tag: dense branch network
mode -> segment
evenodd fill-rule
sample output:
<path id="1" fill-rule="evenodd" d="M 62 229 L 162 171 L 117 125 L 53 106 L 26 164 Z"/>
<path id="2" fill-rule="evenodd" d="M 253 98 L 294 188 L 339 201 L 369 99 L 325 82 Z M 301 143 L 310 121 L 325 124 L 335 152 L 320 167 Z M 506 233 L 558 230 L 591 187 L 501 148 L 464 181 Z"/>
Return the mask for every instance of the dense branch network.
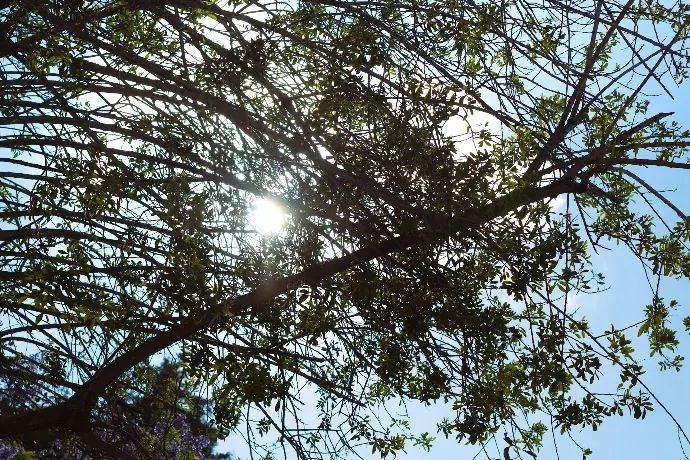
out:
<path id="1" fill-rule="evenodd" d="M 690 276 L 687 218 L 681 209 L 647 181 L 641 167 L 686 169 L 690 134 L 670 120 L 672 113 L 650 113 L 647 91 L 671 94 L 687 75 L 688 7 L 684 4 L 547 1 L 458 2 L 438 1 L 132 1 L 8 2 L 1 7 L 0 191 L 1 373 L 42 385 L 43 393 L 0 415 L 0 440 L 20 440 L 30 432 L 73 433 L 85 449 L 127 459 L 129 452 L 102 433 L 108 414 L 125 412 L 127 395 L 142 389 L 140 370 L 162 353 L 174 354 L 190 380 L 200 382 L 215 404 L 212 418 L 222 435 L 243 429 L 251 450 L 274 451 L 260 436 L 276 432 L 300 459 L 341 455 L 366 443 L 385 455 L 403 449 L 406 440 L 428 447 L 430 435 L 409 433 L 401 419 L 379 420 L 377 407 L 392 399 L 453 402 L 456 418 L 441 422 L 440 432 L 483 443 L 502 427 L 510 450 L 537 451 L 547 427 L 523 422 L 521 415 L 543 414 L 563 429 L 600 423 L 604 417 L 628 409 L 638 418 L 651 406 L 649 394 L 635 394 L 642 368 L 625 339 L 626 322 L 604 343 L 567 307 L 568 294 L 598 289 L 588 258 L 606 237 L 626 244 L 653 276 Z M 675 332 L 667 326 L 670 308 L 656 291 L 639 327 L 666 367 L 678 367 Z M 252 205 L 260 198 L 273 201 L 286 211 L 286 226 L 275 236 L 261 235 L 251 221 Z M 622 368 L 624 390 L 600 395 L 590 387 L 605 361 Z M 302 420 L 302 397 L 318 399 L 319 418 L 312 426 Z M 567 197 L 566 212 L 551 206 L 558 197 Z M 642 196 L 649 209 L 632 206 Z M 140 455 L 152 455 L 139 439 Z M 666 210 L 680 219 L 673 227 Z"/>

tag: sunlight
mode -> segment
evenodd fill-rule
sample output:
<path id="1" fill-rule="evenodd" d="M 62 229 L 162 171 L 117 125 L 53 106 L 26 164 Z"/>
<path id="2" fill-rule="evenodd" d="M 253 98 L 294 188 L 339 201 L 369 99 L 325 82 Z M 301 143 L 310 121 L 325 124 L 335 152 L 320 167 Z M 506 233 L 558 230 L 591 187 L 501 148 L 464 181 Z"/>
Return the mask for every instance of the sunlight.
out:
<path id="1" fill-rule="evenodd" d="M 252 203 L 252 211 L 250 220 L 255 229 L 262 233 L 271 235 L 277 233 L 283 228 L 285 221 L 285 214 L 283 209 L 271 200 L 261 198 Z"/>

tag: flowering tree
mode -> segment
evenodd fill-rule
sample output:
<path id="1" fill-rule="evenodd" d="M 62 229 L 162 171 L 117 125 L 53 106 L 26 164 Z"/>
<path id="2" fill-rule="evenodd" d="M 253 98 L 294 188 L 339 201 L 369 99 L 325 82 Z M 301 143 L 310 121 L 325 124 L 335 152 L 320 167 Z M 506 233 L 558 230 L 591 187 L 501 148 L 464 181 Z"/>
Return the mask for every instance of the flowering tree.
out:
<path id="1" fill-rule="evenodd" d="M 252 452 L 265 457 L 332 458 L 366 447 L 386 456 L 413 444 L 430 447 L 432 434 L 411 432 L 404 417 L 382 417 L 390 400 L 446 403 L 455 414 L 439 424 L 439 433 L 473 443 L 486 443 L 499 433 L 506 457 L 536 454 L 550 425 L 564 433 L 627 412 L 640 419 L 655 399 L 640 377 L 646 369 L 626 335 L 632 330 L 649 339 L 646 354 L 659 355 L 662 368 L 679 368 L 678 339 L 668 320 L 674 306 L 652 282 L 648 301 L 602 336 L 567 303 L 574 293 L 595 293 L 605 282 L 589 258 L 609 239 L 629 248 L 652 280 L 690 277 L 690 223 L 680 206 L 649 182 L 648 170 L 687 170 L 690 135 L 666 112 L 655 111 L 651 92 L 674 95 L 688 74 L 688 5 L 680 1 L 452 0 L 59 0 L 16 0 L 0 3 L 0 205 L 0 347 L 8 380 L 20 365 L 27 379 L 22 412 L 1 414 L 0 437 L 7 443 L 39 433 L 72 437 L 85 454 L 127 458 L 172 450 L 192 440 L 173 411 L 150 420 L 132 409 L 137 393 L 146 392 L 149 363 L 164 350 L 178 352 L 186 377 L 213 402 L 212 424 L 220 435 L 242 431 Z M 262 200 L 283 211 L 283 229 L 272 235 L 261 232 L 251 218 Z M 595 386 L 607 362 L 621 378 L 610 390 Z M 171 440 L 157 446 L 149 430 L 173 433 Z M 306 418 L 308 401 L 313 401 L 317 415 Z M 28 355 L 40 357 L 35 368 L 25 364 Z"/>
<path id="2" fill-rule="evenodd" d="M 4 460 L 8 460 L 16 457 L 19 452 L 20 452 L 21 448 L 16 446 L 6 446 L 0 439 L 0 459 Z"/>
<path id="3" fill-rule="evenodd" d="M 93 431 L 99 442 L 122 451 L 126 455 L 136 458 L 143 453 L 153 459 L 168 460 L 220 460 L 232 458 L 230 454 L 213 454 L 213 448 L 216 443 L 217 433 L 208 423 L 209 410 L 208 402 L 195 395 L 185 380 L 184 374 L 172 362 L 164 361 L 159 367 L 140 369 L 142 382 L 146 382 L 145 391 L 127 396 L 126 412 L 102 414 L 98 419 L 99 428 Z M 46 360 L 36 360 L 35 356 L 4 364 L 3 378 L 0 384 L 0 414 L 6 416 L 24 412 L 48 396 L 48 390 L 33 378 L 41 374 Z M 90 449 L 69 433 L 44 432 L 40 433 L 26 433 L 16 441 L 8 445 L 0 440 L 0 459 L 21 458 L 68 458 L 78 460 L 88 460 L 101 457 L 102 452 Z"/>

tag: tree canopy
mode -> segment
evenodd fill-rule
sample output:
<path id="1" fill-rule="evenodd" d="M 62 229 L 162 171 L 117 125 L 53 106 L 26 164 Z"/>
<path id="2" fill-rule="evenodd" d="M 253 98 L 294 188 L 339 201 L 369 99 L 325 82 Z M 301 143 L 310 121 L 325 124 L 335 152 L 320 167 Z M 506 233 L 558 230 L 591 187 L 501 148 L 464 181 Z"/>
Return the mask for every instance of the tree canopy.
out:
<path id="1" fill-rule="evenodd" d="M 449 405 L 456 414 L 438 424 L 440 434 L 479 444 L 498 436 L 506 458 L 537 453 L 549 425 L 563 433 L 584 425 L 596 428 L 607 417 L 628 412 L 638 419 L 654 406 L 654 397 L 640 377 L 647 368 L 626 335 L 645 335 L 662 368 L 679 368 L 678 339 L 668 317 L 676 304 L 653 287 L 647 304 L 602 337 L 567 303 L 574 293 L 595 293 L 606 284 L 590 257 L 609 240 L 629 248 L 652 279 L 690 277 L 690 222 L 679 206 L 646 179 L 651 169 L 689 169 L 690 134 L 667 113 L 655 111 L 655 94 L 675 96 L 688 75 L 690 7 L 681 1 L 457 0 L 304 1 L 252 0 L 19 0 L 0 3 L 0 310 L 0 367 L 6 391 L 20 378 L 41 389 L 0 415 L 0 439 L 7 443 L 38 432 L 57 438 L 69 435 L 82 450 L 116 458 L 157 458 L 143 430 L 113 427 L 132 436 L 133 453 L 103 433 L 113 413 L 142 428 L 148 422 L 129 415 L 133 396 L 145 391 L 151 360 L 164 353 L 175 355 L 188 386 L 213 404 L 210 421 L 220 437 L 240 431 L 258 457 L 339 458 L 363 445 L 386 457 L 412 444 L 430 447 L 434 433 L 413 433 L 404 418 L 385 419 L 380 408 L 400 400 Z M 284 212 L 282 229 L 272 234 L 258 230 L 252 215 L 262 199 Z M 601 390 L 596 383 L 604 371 L 619 375 L 619 385 Z M 311 400 L 317 416 L 304 415 Z"/>

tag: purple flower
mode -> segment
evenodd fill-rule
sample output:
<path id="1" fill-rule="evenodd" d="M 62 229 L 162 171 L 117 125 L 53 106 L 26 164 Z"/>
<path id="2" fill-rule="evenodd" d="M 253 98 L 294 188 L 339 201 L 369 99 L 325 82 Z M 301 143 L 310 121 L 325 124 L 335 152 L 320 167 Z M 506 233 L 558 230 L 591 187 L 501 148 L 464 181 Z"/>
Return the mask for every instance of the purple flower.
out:
<path id="1" fill-rule="evenodd" d="M 169 440 L 164 444 L 160 446 L 164 456 L 160 458 L 175 460 L 179 458 L 186 458 L 186 454 L 191 452 L 200 460 L 205 458 L 203 450 L 211 445 L 211 439 L 207 436 L 202 434 L 198 435 L 194 434 L 186 417 L 184 414 L 177 414 L 171 425 L 160 421 L 155 424 L 152 431 L 160 439 L 161 443 L 165 442 L 166 435 L 170 435 L 170 429 L 176 430 L 176 436 Z"/>
<path id="2" fill-rule="evenodd" d="M 22 449 L 16 446 L 9 446 L 5 445 L 3 441 L 0 439 L 0 460 L 9 460 L 15 457 Z"/>
<path id="3" fill-rule="evenodd" d="M 212 454 L 212 448 L 215 443 L 214 431 L 200 414 L 206 406 L 204 401 L 198 400 L 199 406 L 188 412 L 173 405 L 172 411 L 159 409 L 148 413 L 152 397 L 132 398 L 128 402 L 134 406 L 140 405 L 143 410 L 126 413 L 110 410 L 93 417 L 93 433 L 100 438 L 136 458 L 140 457 L 142 445 L 132 439 L 142 435 L 142 440 L 148 440 L 152 434 L 155 440 L 150 447 L 153 458 L 157 460 L 201 460 L 234 458 L 230 455 Z M 39 402 L 56 397 L 49 394 L 37 383 L 45 372 L 41 355 L 33 355 L 28 357 L 0 358 L 0 416 L 15 414 L 34 407 Z M 78 460 L 93 460 L 90 454 L 84 451 L 78 440 L 64 438 L 56 432 L 54 437 L 48 436 L 37 441 L 31 438 L 18 440 L 27 448 L 36 452 L 39 459 L 66 458 Z M 168 364 L 157 371 L 158 382 L 148 390 L 154 394 L 159 386 L 163 388 L 178 375 L 175 366 Z M 0 460 L 11 459 L 24 450 L 21 444 L 7 445 L 0 440 Z M 123 426 L 133 428 L 131 435 L 127 435 L 117 427 Z M 137 413 L 146 414 L 141 418 L 137 418 Z"/>

